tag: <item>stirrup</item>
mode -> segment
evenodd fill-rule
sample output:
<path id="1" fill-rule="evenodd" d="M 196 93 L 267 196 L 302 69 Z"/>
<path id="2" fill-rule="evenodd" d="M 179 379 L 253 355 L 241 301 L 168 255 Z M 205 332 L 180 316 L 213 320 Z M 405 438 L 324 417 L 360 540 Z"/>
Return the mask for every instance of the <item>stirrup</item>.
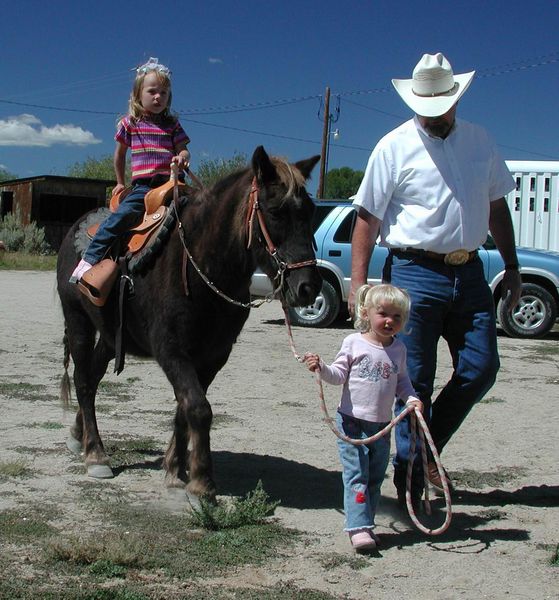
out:
<path id="1" fill-rule="evenodd" d="M 82 293 L 96 306 L 100 307 L 104 306 L 111 291 L 118 274 L 118 267 L 117 263 L 110 259 L 104 259 L 96 264 L 90 269 L 84 273 L 77 283 L 78 289 Z"/>

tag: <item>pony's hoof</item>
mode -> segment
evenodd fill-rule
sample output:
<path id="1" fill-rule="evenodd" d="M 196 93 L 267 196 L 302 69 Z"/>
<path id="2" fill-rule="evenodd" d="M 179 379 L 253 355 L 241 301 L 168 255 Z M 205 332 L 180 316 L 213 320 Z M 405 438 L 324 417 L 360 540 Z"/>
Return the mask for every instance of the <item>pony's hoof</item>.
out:
<path id="1" fill-rule="evenodd" d="M 66 440 L 66 445 L 69 450 L 73 453 L 79 456 L 82 452 L 82 446 L 81 442 L 77 440 L 72 436 L 70 434 Z"/>
<path id="2" fill-rule="evenodd" d="M 113 472 L 110 466 L 102 464 L 92 464 L 87 467 L 87 472 L 88 476 L 96 478 L 104 479 L 113 478 L 114 476 Z"/>
<path id="3" fill-rule="evenodd" d="M 180 489 L 185 488 L 186 484 L 182 479 L 174 475 L 167 473 L 165 477 L 165 484 L 166 488 L 171 489 Z"/>
<path id="4" fill-rule="evenodd" d="M 215 486 L 204 485 L 200 482 L 192 481 L 192 480 L 187 484 L 186 489 L 187 497 L 190 498 L 194 497 L 198 498 L 203 498 L 212 504 L 216 504 L 216 491 Z"/>

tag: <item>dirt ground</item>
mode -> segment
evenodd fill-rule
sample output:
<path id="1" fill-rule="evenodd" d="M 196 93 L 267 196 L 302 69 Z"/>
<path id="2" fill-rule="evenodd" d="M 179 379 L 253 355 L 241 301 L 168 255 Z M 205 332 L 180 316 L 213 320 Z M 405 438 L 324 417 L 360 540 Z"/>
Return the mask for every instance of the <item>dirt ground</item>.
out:
<path id="1" fill-rule="evenodd" d="M 559 446 L 555 408 L 559 398 L 558 331 L 541 340 L 525 341 L 499 336 L 502 365 L 497 384 L 474 410 L 443 454 L 443 463 L 458 484 L 459 492 L 453 503 L 453 523 L 444 535 L 430 538 L 417 531 L 397 506 L 389 468 L 377 521 L 382 546 L 357 570 L 344 560 L 325 562 L 325 557 L 345 557 L 353 555 L 343 527 L 342 491 L 335 439 L 322 420 L 314 377 L 292 358 L 279 304 L 274 301 L 252 312 L 230 359 L 210 389 L 209 396 L 215 416 L 212 444 L 218 493 L 225 496 L 245 495 L 261 479 L 268 494 L 282 503 L 275 513 L 282 524 L 304 531 L 304 541 L 263 567 L 240 568 L 226 578 L 227 586 L 268 586 L 288 581 L 296 588 L 314 588 L 341 598 L 413 599 L 482 598 L 536 599 L 559 598 L 559 566 L 550 565 L 559 540 Z M 82 505 L 75 499 L 86 492 L 87 477 L 63 443 L 74 414 L 63 413 L 58 398 L 62 361 L 62 320 L 53 273 L 0 271 L 0 298 L 3 306 L 0 321 L 0 444 L 1 461 L 29 460 L 34 476 L 23 479 L 0 479 L 0 511 L 47 501 L 62 506 L 70 529 L 86 527 Z M 124 371 L 118 378 L 110 372 L 105 380 L 119 390 L 119 398 L 100 406 L 99 425 L 105 443 L 122 435 L 155 438 L 160 444 L 161 456 L 170 438 L 174 401 L 168 382 L 155 363 L 129 357 Z M 164 488 L 163 472 L 157 468 L 139 470 L 133 464 L 108 481 L 89 481 L 88 489 L 110 486 L 134 495 L 137 501 L 176 509 L 177 495 Z M 316 351 L 330 362 L 351 325 L 343 324 L 336 328 L 315 330 L 293 328 L 298 351 Z M 438 387 L 449 374 L 449 359 L 441 347 Z M 334 411 L 340 389 L 326 388 L 329 410 Z M 441 500 L 434 502 L 436 519 L 443 520 Z M 42 390 L 40 399 L 13 391 Z M 36 426 L 42 423 L 64 423 L 65 429 Z"/>

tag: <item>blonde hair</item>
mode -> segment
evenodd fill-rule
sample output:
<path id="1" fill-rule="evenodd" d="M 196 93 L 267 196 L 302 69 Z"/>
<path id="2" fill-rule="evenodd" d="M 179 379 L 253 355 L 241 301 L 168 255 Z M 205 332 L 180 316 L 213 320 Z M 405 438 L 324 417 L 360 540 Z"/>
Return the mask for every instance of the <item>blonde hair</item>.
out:
<path id="1" fill-rule="evenodd" d="M 370 324 L 366 312 L 368 309 L 377 307 L 382 303 L 386 303 L 395 307 L 400 311 L 402 318 L 402 329 L 404 329 L 409 316 L 411 303 L 410 298 L 407 292 L 397 287 L 390 284 L 383 284 L 373 285 L 365 284 L 358 289 L 356 294 L 355 313 L 355 320 L 354 327 L 363 333 L 370 331 Z"/>
<path id="2" fill-rule="evenodd" d="M 164 119 L 176 120 L 176 115 L 170 111 L 172 97 L 172 93 L 170 76 L 168 72 L 164 72 L 159 69 L 155 68 L 153 69 L 143 69 L 137 73 L 132 89 L 129 100 L 129 115 L 132 121 L 138 121 L 146 114 L 141 103 L 141 95 L 144 82 L 146 75 L 154 73 L 157 77 L 158 83 L 166 87 L 170 91 L 166 108 L 162 111 L 161 116 Z"/>

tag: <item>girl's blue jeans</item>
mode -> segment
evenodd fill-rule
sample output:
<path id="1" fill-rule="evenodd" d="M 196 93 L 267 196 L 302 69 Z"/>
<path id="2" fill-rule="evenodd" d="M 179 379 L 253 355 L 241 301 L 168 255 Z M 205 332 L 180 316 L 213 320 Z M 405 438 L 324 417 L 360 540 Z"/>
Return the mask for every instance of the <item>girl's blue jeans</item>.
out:
<path id="1" fill-rule="evenodd" d="M 97 263 L 103 259 L 113 244 L 126 232 L 132 227 L 140 223 L 145 212 L 144 198 L 146 193 L 151 189 L 148 185 L 135 185 L 132 190 L 122 201 L 115 212 L 110 214 L 101 224 L 85 252 L 82 257 L 86 261 L 93 265 Z"/>
<path id="2" fill-rule="evenodd" d="M 424 414 L 439 454 L 473 407 L 494 384 L 499 367 L 499 362 L 493 297 L 484 275 L 482 262 L 478 257 L 466 265 L 452 267 L 440 262 L 420 257 L 405 258 L 389 255 L 383 276 L 394 285 L 407 290 L 411 298 L 411 311 L 407 326 L 408 334 L 399 334 L 407 349 L 407 363 L 409 375 L 416 392 L 424 404 Z M 395 436 L 397 452 L 394 461 L 396 487 L 404 483 L 410 440 L 410 420 L 406 419 L 397 424 Z M 453 372 L 449 380 L 431 404 L 437 361 L 437 346 L 441 336 L 446 341 L 452 358 Z M 422 489 L 422 468 L 418 443 L 414 465 L 414 486 Z M 394 412 L 398 415 L 406 404 L 398 398 Z"/>
<path id="3" fill-rule="evenodd" d="M 338 438 L 337 442 L 341 464 L 343 469 L 342 475 L 344 490 L 345 532 L 363 528 L 373 528 L 375 524 L 375 516 L 380 496 L 381 486 L 388 466 L 390 451 L 390 433 L 371 444 L 355 446 Z M 349 437 L 356 439 L 363 439 L 375 434 L 385 427 L 388 423 L 378 423 L 362 420 L 337 412 L 336 421 L 339 430 Z"/>

